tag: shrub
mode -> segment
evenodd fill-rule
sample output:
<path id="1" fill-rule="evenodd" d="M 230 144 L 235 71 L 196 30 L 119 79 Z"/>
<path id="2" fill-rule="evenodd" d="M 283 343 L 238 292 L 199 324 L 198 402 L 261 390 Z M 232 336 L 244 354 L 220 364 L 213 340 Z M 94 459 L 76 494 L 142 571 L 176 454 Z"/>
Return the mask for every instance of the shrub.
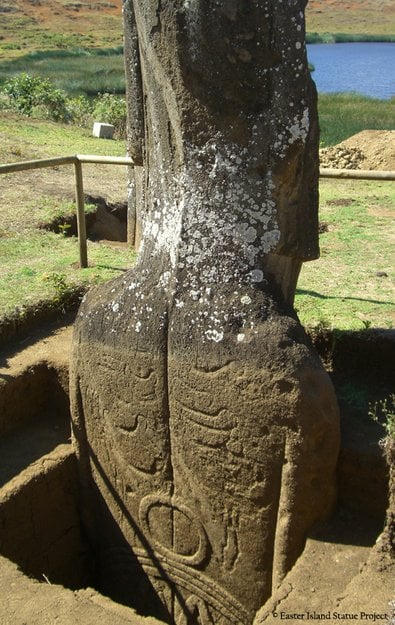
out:
<path id="1" fill-rule="evenodd" d="M 387 436 L 395 442 L 395 392 L 382 400 L 376 402 L 369 407 L 369 416 L 375 421 L 383 426 Z"/>
<path id="2" fill-rule="evenodd" d="M 118 138 L 126 136 L 126 100 L 122 97 L 107 93 L 99 94 L 95 102 L 93 110 L 93 117 L 95 121 L 112 124 L 115 128 L 115 133 Z"/>
<path id="3" fill-rule="evenodd" d="M 108 93 L 101 93 L 93 100 L 83 95 L 69 98 L 63 90 L 56 88 L 50 80 L 25 73 L 21 73 L 5 82 L 0 93 L 0 109 L 10 108 L 24 115 L 49 119 L 54 121 L 71 123 L 83 127 L 89 127 L 95 120 L 111 124 L 115 127 L 115 138 L 125 139 L 126 133 L 126 101 L 124 97 Z"/>
<path id="4" fill-rule="evenodd" d="M 22 73 L 7 81 L 3 87 L 3 91 L 9 98 L 12 108 L 25 115 L 30 116 L 35 112 L 44 117 L 56 121 L 66 121 L 67 117 L 66 100 L 66 94 L 62 90 L 55 88 L 51 82 L 36 76 L 32 76 L 26 73 Z"/>
<path id="5" fill-rule="evenodd" d="M 81 95 L 80 96 L 68 99 L 66 104 L 69 121 L 74 124 L 81 127 L 87 127 L 92 124 L 93 105 L 89 99 L 85 96 Z"/>

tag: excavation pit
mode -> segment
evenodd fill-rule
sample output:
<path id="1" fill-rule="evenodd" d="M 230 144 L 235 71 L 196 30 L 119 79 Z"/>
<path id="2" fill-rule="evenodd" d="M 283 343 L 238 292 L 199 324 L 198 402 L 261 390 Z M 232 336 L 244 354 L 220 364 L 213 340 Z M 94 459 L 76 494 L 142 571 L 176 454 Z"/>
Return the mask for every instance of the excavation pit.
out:
<path id="1" fill-rule="evenodd" d="M 71 326 L 63 328 L 53 328 L 50 334 L 20 345 L 5 355 L 0 372 L 1 395 L 0 428 L 0 579 L 9 598 L 0 610 L 0 622 L 5 625 L 25 622 L 34 625 L 53 621 L 27 619 L 19 620 L 29 604 L 25 597 L 34 597 L 35 610 L 42 604 L 47 616 L 71 613 L 83 625 L 93 618 L 111 618 L 111 623 L 146 623 L 134 611 L 139 602 L 137 596 L 131 609 L 114 602 L 104 596 L 100 578 L 100 567 L 96 560 L 94 550 L 81 522 L 84 506 L 81 497 L 77 463 L 71 440 L 68 400 L 68 368 Z M 387 502 L 387 470 L 378 442 L 384 432 L 377 424 L 361 418 L 361 397 L 374 399 L 385 395 L 390 387 L 390 372 L 379 361 L 384 353 L 393 354 L 393 337 L 390 332 L 375 336 L 371 333 L 361 337 L 345 337 L 334 346 L 332 339 L 320 337 L 317 343 L 328 361 L 330 356 L 333 377 L 340 401 L 342 416 L 342 445 L 338 469 L 338 508 L 331 522 L 315 531 L 308 540 L 306 550 L 295 567 L 302 566 L 304 558 L 318 558 L 310 567 L 311 583 L 317 585 L 313 595 L 319 598 L 320 590 L 314 579 L 319 577 L 321 568 L 330 577 L 329 567 L 335 556 L 342 561 L 343 571 L 341 578 L 333 581 L 333 588 L 351 583 L 365 566 L 377 538 L 384 527 Z M 379 344 L 379 357 L 375 364 L 373 346 Z M 117 574 L 114 570 L 115 589 L 117 585 Z M 153 618 L 148 623 L 160 623 Z"/>

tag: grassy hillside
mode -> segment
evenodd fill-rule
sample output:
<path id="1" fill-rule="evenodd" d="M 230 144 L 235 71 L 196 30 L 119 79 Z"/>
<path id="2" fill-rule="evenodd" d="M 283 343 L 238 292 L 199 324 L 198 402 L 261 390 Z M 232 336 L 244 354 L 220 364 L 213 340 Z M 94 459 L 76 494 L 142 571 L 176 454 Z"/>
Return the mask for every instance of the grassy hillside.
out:
<path id="1" fill-rule="evenodd" d="M 308 33 L 338 33 L 372 35 L 395 35 L 395 3 L 391 0 L 351 0 L 345 3 L 341 0 L 309 0 L 306 13 L 306 24 Z"/>
<path id="2" fill-rule="evenodd" d="M 104 47 L 115 47 L 122 44 L 122 0 L 0 0 L 0 58 L 10 58 L 22 55 L 34 50 Z M 307 31 L 313 34 L 336 33 L 371 35 L 395 35 L 395 3 L 391 0 L 351 0 L 346 4 L 341 0 L 310 0 L 307 9 Z"/>
<path id="3" fill-rule="evenodd" d="M 82 47 L 114 47 L 122 44 L 122 0 L 99 0 L 95 1 L 79 0 L 0 0 L 0 57 L 13 57 L 22 55 L 32 50 L 55 49 L 66 49 Z"/>

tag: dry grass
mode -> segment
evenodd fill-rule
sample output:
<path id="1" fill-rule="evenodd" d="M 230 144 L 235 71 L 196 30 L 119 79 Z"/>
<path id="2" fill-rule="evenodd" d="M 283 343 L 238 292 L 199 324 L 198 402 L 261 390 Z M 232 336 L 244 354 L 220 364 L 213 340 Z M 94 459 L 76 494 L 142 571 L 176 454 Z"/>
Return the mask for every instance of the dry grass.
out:
<path id="1" fill-rule="evenodd" d="M 1 3 L 0 24 L 0 58 L 20 56 L 32 50 L 53 49 L 68 49 L 74 47 L 110 47 L 122 45 L 122 0 L 116 0 L 91 2 L 80 0 L 71 2 L 67 0 L 46 0 L 42 2 L 27 0 L 7 0 Z"/>
<path id="2" fill-rule="evenodd" d="M 80 47 L 110 47 L 122 45 L 122 0 L 100 0 L 93 2 L 86 0 L 4 0 L 0 5 L 0 58 L 10 58 L 23 55 L 32 50 L 57 49 L 66 49 Z M 395 5 L 393 0 L 356 0 L 345 3 L 341 0 L 310 0 L 306 11 L 308 32 L 351 33 L 389 35 L 395 33 Z"/>
<path id="3" fill-rule="evenodd" d="M 309 0 L 306 12 L 307 31 L 321 33 L 338 33 L 390 35 L 395 34 L 395 3 L 391 0 L 355 0 L 344 3 L 340 0 Z"/>

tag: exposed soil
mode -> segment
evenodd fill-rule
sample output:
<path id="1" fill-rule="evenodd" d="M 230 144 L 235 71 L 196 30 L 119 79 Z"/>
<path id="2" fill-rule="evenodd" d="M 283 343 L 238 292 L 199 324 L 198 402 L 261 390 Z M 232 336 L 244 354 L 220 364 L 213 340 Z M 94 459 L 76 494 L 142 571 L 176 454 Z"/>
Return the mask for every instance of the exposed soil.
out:
<path id="1" fill-rule="evenodd" d="M 349 138 L 337 145 L 326 148 L 320 149 L 320 159 L 321 167 L 327 168 L 350 169 L 379 170 L 395 171 L 395 131 L 365 130 Z"/>
<path id="2" fill-rule="evenodd" d="M 1 175 L 0 180 L 0 194 L 2 198 L 0 208 L 0 231 L 20 231 L 34 227 L 41 227 L 44 221 L 42 206 L 45 202 L 45 196 L 53 196 L 60 199 L 74 201 L 75 197 L 74 190 L 75 181 L 73 167 L 69 166 L 63 166 Z M 127 177 L 126 168 L 117 166 L 83 164 L 83 181 L 86 202 L 101 203 L 100 198 L 109 205 L 126 204 L 127 198 Z M 26 210 L 26 206 L 30 206 L 30 211 Z"/>
<path id="3" fill-rule="evenodd" d="M 90 549 L 80 529 L 78 505 L 78 482 L 68 420 L 67 376 L 72 332 L 71 317 L 66 325 L 49 324 L 3 350 L 0 365 L 0 395 L 2 399 L 0 429 L 0 524 L 2 531 L 0 542 L 0 579 L 5 599 L 0 604 L 0 625 L 52 625 L 55 621 L 63 625 L 110 623 L 114 625 L 158 625 L 158 620 L 137 616 L 133 610 L 116 604 L 89 587 L 94 581 Z M 363 416 L 356 400 L 360 389 L 369 389 L 370 399 L 388 394 L 394 381 L 389 365 L 395 354 L 395 332 L 366 331 L 358 334 L 345 334 L 335 339 L 329 333 L 313 337 L 331 373 L 339 395 L 342 418 L 342 449 L 339 461 L 339 502 L 334 516 L 327 524 L 315 529 L 307 541 L 305 551 L 281 586 L 259 613 L 255 624 L 276 623 L 299 613 L 299 620 L 321 621 L 327 615 L 326 620 L 339 620 L 338 614 L 352 614 L 354 623 L 367 622 L 361 613 L 388 615 L 379 622 L 390 623 L 395 568 L 394 557 L 388 537 L 382 534 L 387 503 L 387 470 L 378 442 L 384 430 Z M 344 385 L 352 389 L 352 393 L 344 394 Z"/>

